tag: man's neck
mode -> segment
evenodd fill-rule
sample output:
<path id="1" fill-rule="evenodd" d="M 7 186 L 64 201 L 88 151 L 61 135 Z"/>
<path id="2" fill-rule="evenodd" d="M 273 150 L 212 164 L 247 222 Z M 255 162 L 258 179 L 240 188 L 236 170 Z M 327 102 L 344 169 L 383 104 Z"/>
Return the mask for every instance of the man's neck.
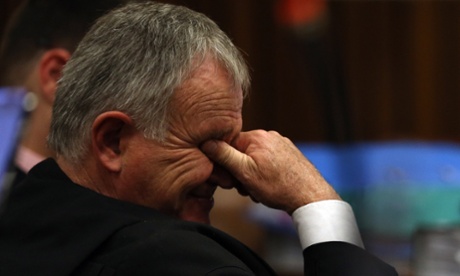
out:
<path id="1" fill-rule="evenodd" d="M 111 181 L 105 171 L 101 168 L 100 164 L 91 158 L 86 158 L 84 161 L 80 162 L 80 165 L 69 162 L 62 157 L 58 156 L 56 159 L 57 163 L 63 172 L 75 183 L 79 185 L 87 188 L 108 197 L 119 199 L 113 185 L 113 181 Z"/>

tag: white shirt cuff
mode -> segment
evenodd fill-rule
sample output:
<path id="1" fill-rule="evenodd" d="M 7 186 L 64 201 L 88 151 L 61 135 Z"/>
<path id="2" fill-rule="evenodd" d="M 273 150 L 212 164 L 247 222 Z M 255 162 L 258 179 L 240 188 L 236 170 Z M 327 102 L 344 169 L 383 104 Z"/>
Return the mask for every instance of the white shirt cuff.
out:
<path id="1" fill-rule="evenodd" d="M 347 242 L 364 248 L 352 208 L 348 203 L 340 200 L 324 200 L 305 205 L 295 210 L 292 215 L 293 220 L 299 236 L 302 249 L 317 243 L 333 241 L 338 241 Z"/>

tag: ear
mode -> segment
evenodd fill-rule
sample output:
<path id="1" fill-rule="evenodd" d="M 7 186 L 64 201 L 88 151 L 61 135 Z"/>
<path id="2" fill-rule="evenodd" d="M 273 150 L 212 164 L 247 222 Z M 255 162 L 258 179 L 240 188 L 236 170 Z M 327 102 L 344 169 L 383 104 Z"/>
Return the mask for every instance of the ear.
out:
<path id="1" fill-rule="evenodd" d="M 116 111 L 108 111 L 110 112 L 105 112 L 99 115 L 95 120 L 92 127 L 92 143 L 93 151 L 100 163 L 110 172 L 119 172 L 122 167 L 122 159 L 124 152 L 123 153 L 122 143 L 130 137 L 130 130 L 134 129 L 132 120 L 129 116 L 122 112 Z"/>
<path id="2" fill-rule="evenodd" d="M 61 48 L 55 48 L 46 51 L 42 56 L 40 60 L 39 67 L 39 71 L 40 85 L 43 95 L 43 97 L 51 106 L 54 101 L 55 93 L 58 81 L 61 77 L 63 68 L 71 56 L 70 52 L 65 49 Z"/>

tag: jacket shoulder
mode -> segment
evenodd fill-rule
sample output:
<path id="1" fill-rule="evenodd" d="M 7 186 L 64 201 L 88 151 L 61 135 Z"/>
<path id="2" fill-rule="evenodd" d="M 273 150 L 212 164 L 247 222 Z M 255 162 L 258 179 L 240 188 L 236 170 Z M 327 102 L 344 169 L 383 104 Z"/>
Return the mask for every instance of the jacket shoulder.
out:
<path id="1" fill-rule="evenodd" d="M 93 258 L 82 267 L 80 271 L 91 269 L 100 272 L 101 269 L 106 270 L 108 275 L 271 275 L 270 268 L 251 251 L 233 238 L 209 226 L 182 222 L 168 222 L 160 227 L 150 222 L 146 221 L 123 228 L 107 240 L 95 254 Z M 266 269 L 267 273 L 259 274 L 253 270 Z M 87 275 L 87 273 L 77 273 Z"/>
<path id="2" fill-rule="evenodd" d="M 389 276 L 398 275 L 395 269 L 389 265 L 360 247 L 344 242 L 326 242 L 313 245 L 305 249 L 303 253 L 305 263 L 305 275 L 322 275 L 361 276 L 366 276 L 370 275 L 377 276 Z"/>

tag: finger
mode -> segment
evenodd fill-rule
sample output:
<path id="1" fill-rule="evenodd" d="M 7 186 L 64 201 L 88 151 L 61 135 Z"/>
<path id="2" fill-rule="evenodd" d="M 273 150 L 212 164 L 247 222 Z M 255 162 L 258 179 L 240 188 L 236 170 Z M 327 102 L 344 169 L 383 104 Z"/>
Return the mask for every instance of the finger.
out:
<path id="1" fill-rule="evenodd" d="M 202 144 L 201 149 L 210 159 L 226 168 L 232 174 L 241 181 L 239 177 L 244 169 L 253 165 L 253 160 L 247 155 L 237 150 L 228 144 L 222 141 L 214 140 L 209 140 Z"/>
<path id="2" fill-rule="evenodd" d="M 214 163 L 213 171 L 208 181 L 214 183 L 224 189 L 231 189 L 239 185 L 240 185 L 237 179 L 223 167 L 216 163 Z"/>
<path id="3" fill-rule="evenodd" d="M 248 196 L 249 194 L 249 192 L 240 184 L 236 185 L 235 186 L 235 187 L 240 195 L 244 196 Z"/>

